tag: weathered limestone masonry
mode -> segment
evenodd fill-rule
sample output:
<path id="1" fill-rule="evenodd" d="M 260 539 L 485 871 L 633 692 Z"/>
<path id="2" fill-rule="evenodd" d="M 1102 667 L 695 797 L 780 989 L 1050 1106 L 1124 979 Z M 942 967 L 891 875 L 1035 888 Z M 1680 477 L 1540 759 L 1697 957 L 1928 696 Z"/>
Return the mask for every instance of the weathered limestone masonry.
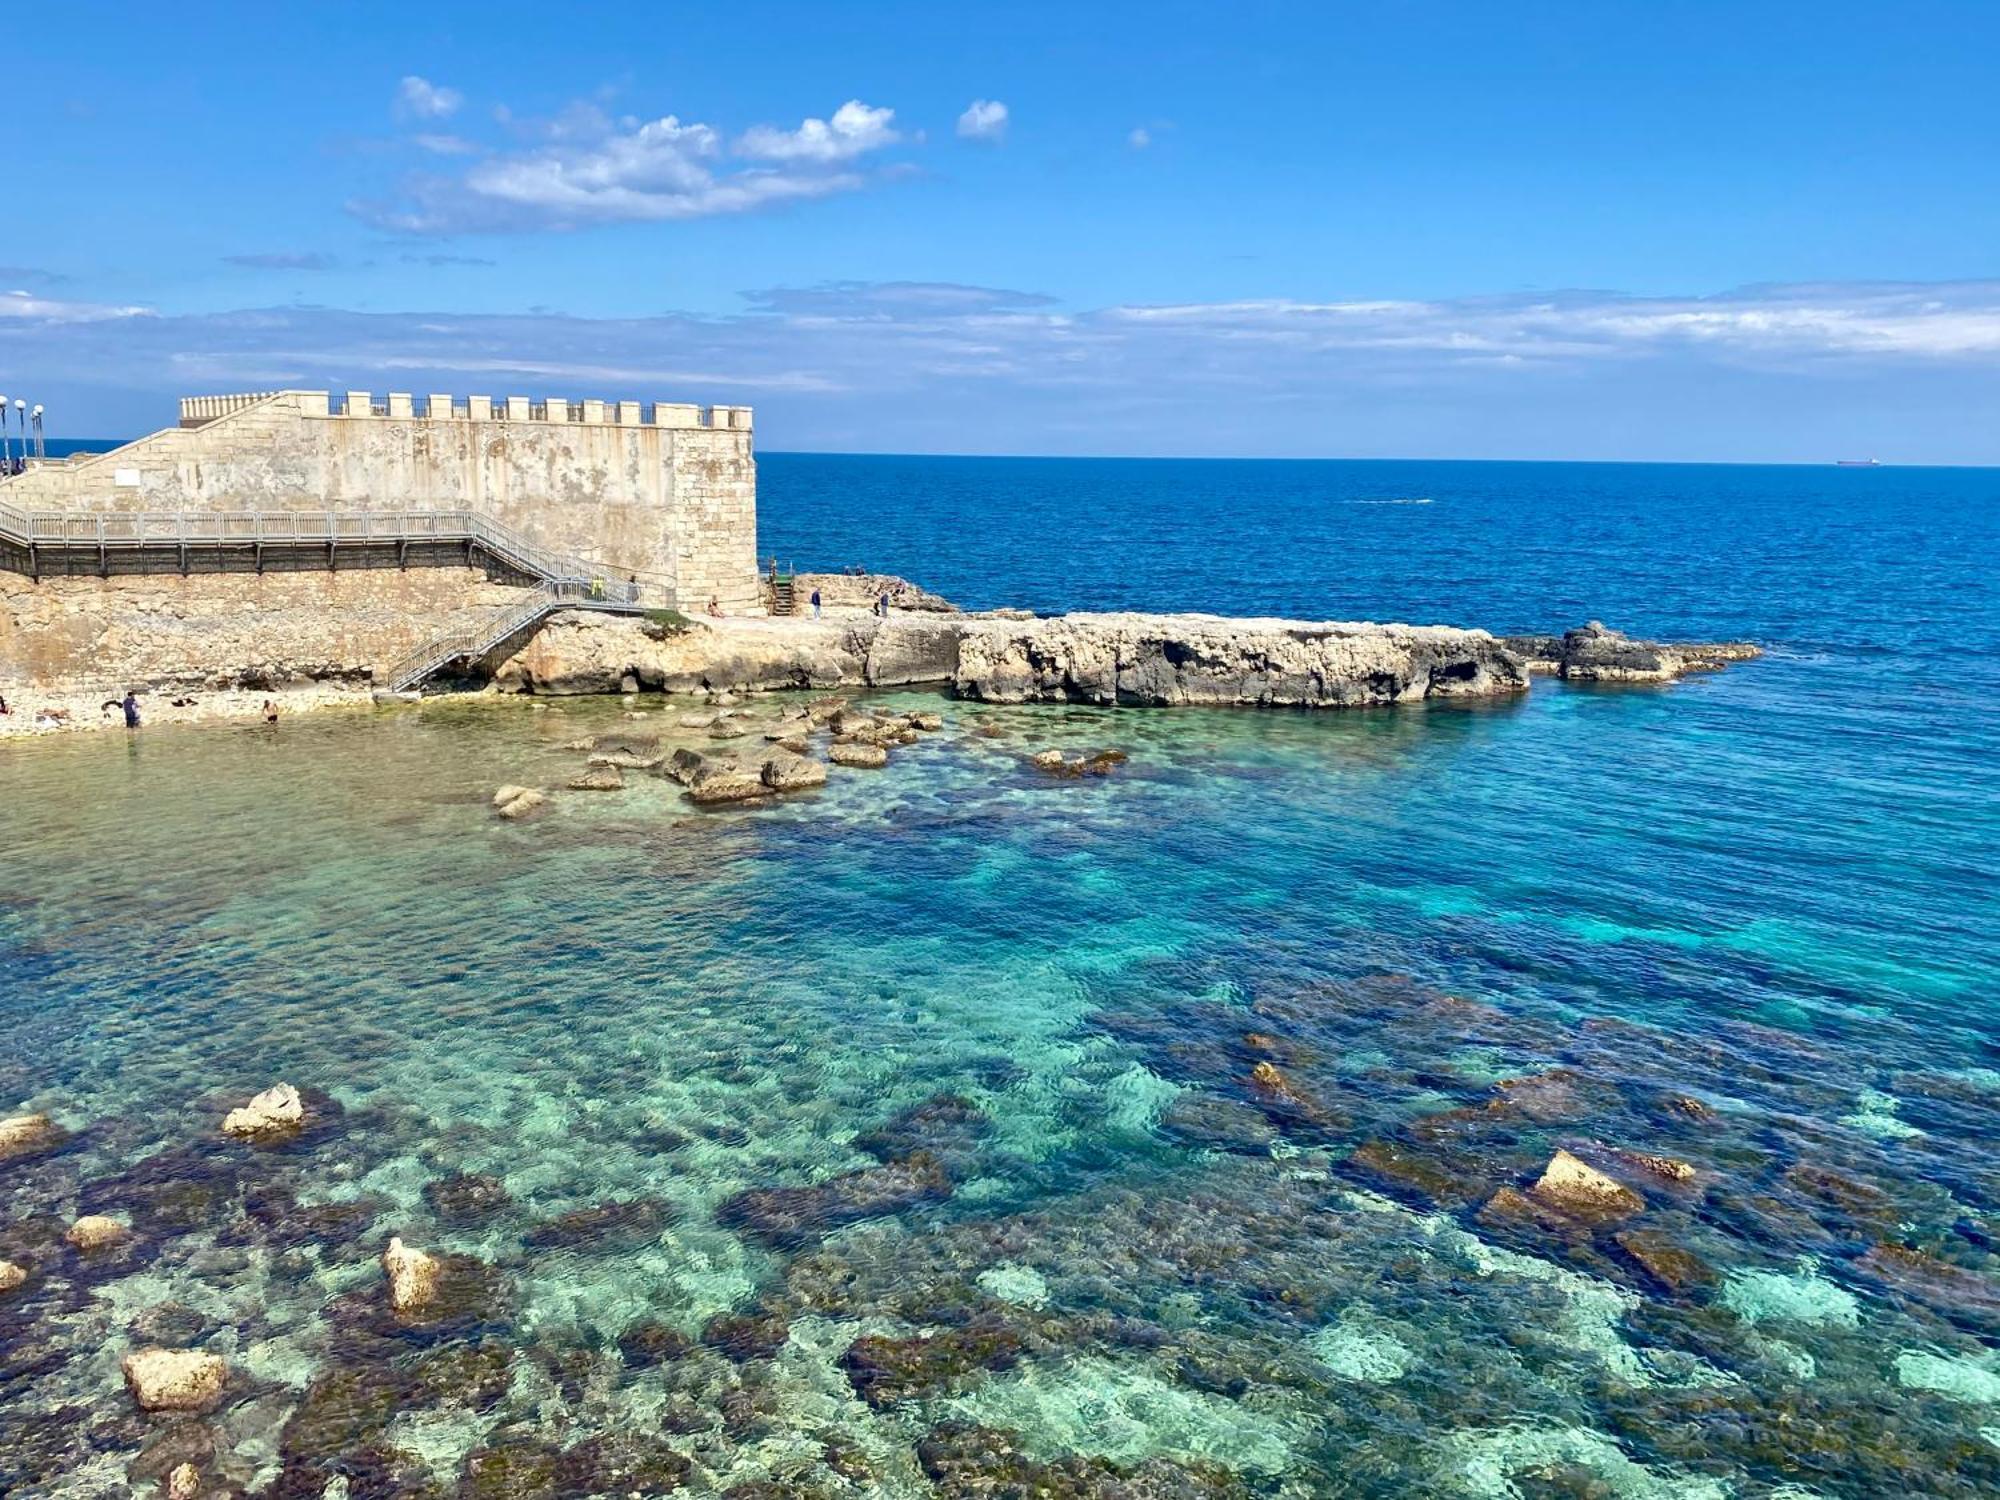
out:
<path id="1" fill-rule="evenodd" d="M 37 584 L 21 573 L 0 572 L 0 690 L 17 697 L 25 687 L 92 688 L 116 695 L 130 688 L 280 687 L 308 681 L 366 687 L 382 661 L 519 597 L 520 588 L 492 581 L 477 567 L 415 567 L 405 570 L 375 568 L 335 572 L 295 572 L 47 578 Z"/>
<path id="2" fill-rule="evenodd" d="M 509 398 L 348 394 L 337 406 L 324 391 L 184 398 L 180 424 L 101 455 L 39 466 L 0 483 L 0 500 L 22 512 L 53 510 L 133 512 L 474 510 L 545 547 L 602 567 L 614 579 L 636 574 L 660 598 L 668 588 L 691 613 L 714 601 L 729 614 L 760 614 L 751 411 L 747 407 Z M 522 596 L 471 569 L 413 565 L 406 571 L 375 567 L 281 574 L 196 571 L 184 576 L 30 578 L 0 572 L 0 683 L 221 681 L 289 665 L 297 676 L 352 675 L 379 665 L 474 613 Z"/>
<path id="3" fill-rule="evenodd" d="M 349 392 L 337 411 L 326 392 L 285 391 L 261 395 L 187 398 L 180 425 L 87 460 L 42 466 L 0 485 L 0 497 L 21 509 L 98 508 L 127 511 L 475 509 L 542 544 L 603 566 L 674 586 L 684 606 L 700 609 L 713 596 L 726 611 L 749 614 L 759 608 L 755 523 L 755 473 L 750 408 L 626 402 L 391 396 L 379 403 L 366 392 Z"/>

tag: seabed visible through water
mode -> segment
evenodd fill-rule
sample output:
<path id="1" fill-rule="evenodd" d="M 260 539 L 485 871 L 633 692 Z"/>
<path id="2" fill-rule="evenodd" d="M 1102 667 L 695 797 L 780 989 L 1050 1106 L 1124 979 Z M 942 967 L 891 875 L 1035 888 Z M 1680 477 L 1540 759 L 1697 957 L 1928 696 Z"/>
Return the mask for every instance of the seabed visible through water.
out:
<path id="1" fill-rule="evenodd" d="M 2000 1493 L 1994 1058 L 1963 1006 L 1983 959 L 1930 941 L 1927 872 L 1878 864 L 1871 826 L 1819 822 L 1802 742 L 1731 735 L 1785 660 L 1660 692 L 1538 689 L 1525 702 L 1323 714 L 996 709 L 899 694 L 868 701 L 944 712 L 945 729 L 809 794 L 706 812 L 645 774 L 617 793 L 561 792 L 591 732 L 635 729 L 695 741 L 660 701 L 433 701 L 420 708 L 4 747 L 0 1114 L 42 1109 L 74 1133 L 60 1149 L 0 1164 L 0 1254 L 32 1272 L 0 1305 L 0 1493 L 118 1495 L 191 1462 L 206 1494 L 380 1495 L 1809 1497 Z M 387 1315 L 379 1257 L 390 1236 L 492 1268 L 453 1318 L 412 1326 Z M 222 1354 L 232 1383 L 212 1413 L 146 1417 L 124 1390 L 119 1359 L 141 1343 Z M 1625 1182 L 1642 1206 L 1602 1219 L 1560 1213 L 1527 1191 L 1559 1147 Z M 223 1138 L 221 1115 L 279 1079 L 315 1098 L 314 1127 L 269 1150 Z M 1129 753 L 1110 776 L 1055 781 L 1025 763 L 1044 746 Z M 81 1212 L 126 1219 L 129 1243 L 84 1255 L 60 1239 Z M 488 800 L 507 781 L 558 789 L 540 819 L 499 822 Z"/>

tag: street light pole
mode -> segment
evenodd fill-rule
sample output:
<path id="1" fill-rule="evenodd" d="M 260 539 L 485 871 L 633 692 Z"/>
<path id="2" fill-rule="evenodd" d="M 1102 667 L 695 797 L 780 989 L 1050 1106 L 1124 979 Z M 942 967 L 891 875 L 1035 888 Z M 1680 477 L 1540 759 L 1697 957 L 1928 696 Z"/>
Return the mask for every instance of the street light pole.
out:
<path id="1" fill-rule="evenodd" d="M 21 467 L 25 470 L 28 454 L 28 421 L 27 404 L 24 399 L 17 398 L 14 403 L 21 435 Z"/>
<path id="2" fill-rule="evenodd" d="M 45 445 L 43 420 L 44 408 L 41 403 L 37 403 L 32 410 L 33 433 L 34 437 L 35 457 L 38 462 L 45 462 Z"/>
<path id="3" fill-rule="evenodd" d="M 6 415 L 8 403 L 4 395 L 0 395 L 0 475 L 11 470 L 11 440 L 8 434 Z"/>

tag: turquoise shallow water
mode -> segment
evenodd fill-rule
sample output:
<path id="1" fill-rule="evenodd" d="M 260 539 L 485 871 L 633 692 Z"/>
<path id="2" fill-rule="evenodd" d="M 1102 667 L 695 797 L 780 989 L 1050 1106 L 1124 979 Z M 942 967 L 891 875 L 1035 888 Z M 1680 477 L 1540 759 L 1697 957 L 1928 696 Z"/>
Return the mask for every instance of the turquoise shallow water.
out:
<path id="1" fill-rule="evenodd" d="M 668 704 L 493 702 L 3 747 L 0 1107 L 46 1109 L 78 1133 L 61 1152 L 0 1165 L 0 1252 L 35 1268 L 0 1314 L 0 1491 L 105 1494 L 190 1456 L 211 1484 L 282 1495 L 454 1493 L 1829 1496 L 2000 1492 L 2000 1176 L 1994 1172 L 1996 907 L 1990 475 L 1859 475 L 1891 484 L 1812 517 L 1798 471 L 1732 471 L 1672 512 L 1661 472 L 1562 474 L 1559 496 L 1501 466 L 1479 467 L 1476 503 L 1425 473 L 1429 507 L 1334 506 L 1376 466 L 1262 467 L 1182 465 L 978 479 L 1015 488 L 993 537 L 1063 499 L 1089 538 L 1142 492 L 1196 518 L 1233 484 L 1274 541 L 1256 556 L 1148 558 L 1157 538 L 1066 576 L 1079 597 L 1035 598 L 1047 557 L 1025 549 L 960 555 L 964 468 L 929 470 L 941 589 L 1013 588 L 1036 603 L 1119 603 L 1130 571 L 1153 566 L 1168 603 L 1266 609 L 1264 573 L 1295 595 L 1340 526 L 1336 593 L 1378 583 L 1389 613 L 1518 626 L 1605 615 L 1645 579 L 1675 629 L 1763 639 L 1766 659 L 1665 690 L 1539 687 L 1521 702 L 1319 715 L 979 708 L 900 694 L 886 708 L 942 707 L 946 729 L 792 803 L 698 814 L 663 780 L 559 798 L 538 822 L 498 823 L 485 804 L 501 781 L 562 785 L 581 734 L 672 725 Z M 475 1316 L 441 1328 L 385 1324 L 377 1257 L 390 1234 L 495 1267 L 501 1283 Z M 179 1423 L 138 1418 L 119 1386 L 119 1354 L 161 1339 L 223 1353 L 236 1375 L 217 1411 Z M 909 480 L 899 461 L 842 475 L 764 460 L 771 533 L 851 526 Z M 339 1117 L 280 1151 L 224 1143 L 221 1112 L 279 1078 L 325 1094 Z M 1524 1191 L 1559 1146 L 1629 1182 L 1644 1206 L 1594 1222 L 1542 1212 Z M 1023 760 L 1044 745 L 1128 751 L 1111 777 L 1044 781 Z M 129 1218 L 132 1247 L 86 1258 L 49 1240 L 85 1210 Z M 1467 602 L 1422 610 L 1424 555 Z M 482 1205 L 438 1189 L 490 1178 Z"/>

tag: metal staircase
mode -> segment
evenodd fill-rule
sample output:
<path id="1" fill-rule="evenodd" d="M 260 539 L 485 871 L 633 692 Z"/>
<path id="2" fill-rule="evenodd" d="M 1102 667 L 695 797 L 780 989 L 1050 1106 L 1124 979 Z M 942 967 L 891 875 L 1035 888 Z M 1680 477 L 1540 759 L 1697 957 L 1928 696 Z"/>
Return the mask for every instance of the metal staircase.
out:
<path id="1" fill-rule="evenodd" d="M 251 551 L 261 565 L 266 549 L 324 548 L 328 567 L 336 567 L 340 549 L 396 547 L 399 562 L 408 562 L 411 544 L 462 546 L 468 563 L 478 553 L 535 582 L 521 603 L 505 605 L 472 624 L 445 632 L 382 670 L 377 679 L 395 691 L 407 690 L 453 661 L 477 658 L 557 609 L 579 608 L 630 614 L 675 604 L 671 589 L 652 588 L 649 603 L 636 582 L 614 581 L 588 562 L 538 545 L 482 513 L 468 510 L 274 512 L 270 511 L 120 512 L 100 511 L 27 511 L 0 501 L 0 565 L 40 577 L 45 559 L 88 557 L 108 576 L 111 558 L 151 553 L 172 560 L 182 573 L 220 567 L 225 553 Z M 419 564 L 438 560 L 431 554 L 419 554 Z"/>

